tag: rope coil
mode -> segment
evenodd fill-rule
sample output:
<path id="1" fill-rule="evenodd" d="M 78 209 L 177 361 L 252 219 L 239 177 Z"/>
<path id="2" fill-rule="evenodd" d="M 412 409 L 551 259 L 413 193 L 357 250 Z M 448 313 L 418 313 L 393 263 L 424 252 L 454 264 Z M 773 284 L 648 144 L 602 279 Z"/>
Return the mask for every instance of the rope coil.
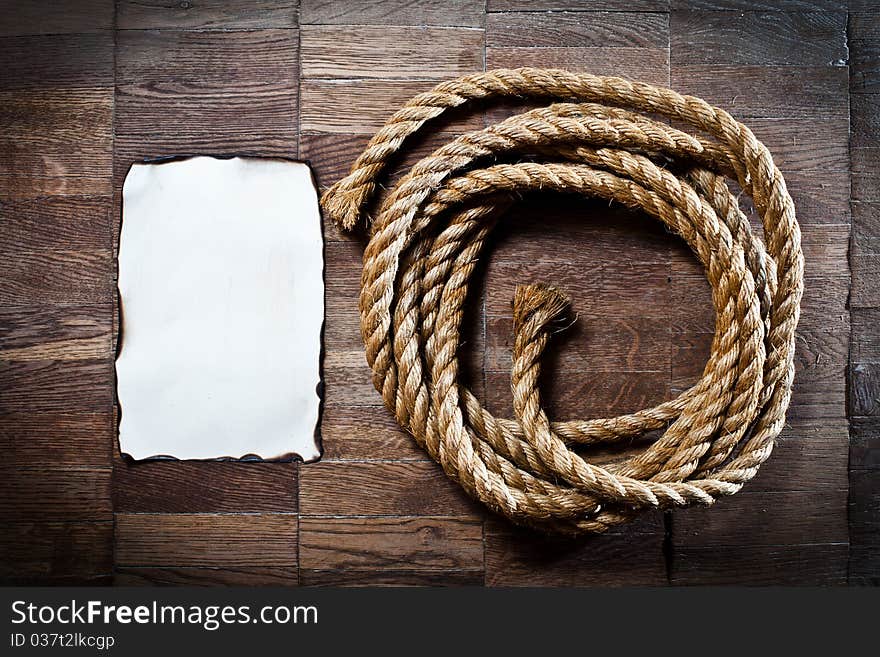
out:
<path id="1" fill-rule="evenodd" d="M 517 523 L 554 533 L 598 532 L 631 520 L 644 510 L 712 503 L 717 497 L 737 493 L 769 456 L 785 421 L 794 374 L 795 333 L 803 287 L 803 259 L 793 202 L 767 148 L 743 124 L 702 100 L 643 83 L 558 70 L 527 68 L 480 73 L 442 83 L 408 101 L 371 140 L 346 177 L 331 187 L 321 199 L 326 214 L 346 230 L 357 226 L 388 162 L 411 134 L 448 110 L 476 100 L 503 98 L 551 99 L 556 102 L 456 138 L 416 164 L 389 193 L 371 223 L 371 237 L 364 254 L 360 301 L 361 328 L 374 385 L 403 428 L 473 497 Z M 558 320 L 568 312 L 569 301 L 560 290 L 544 284 L 518 286 L 513 305 L 515 332 L 512 379 L 515 419 L 495 418 L 458 379 L 463 307 L 477 259 L 493 226 L 517 195 L 539 189 L 580 194 L 612 201 L 654 216 L 688 243 L 707 272 L 716 316 L 716 332 L 701 380 L 677 398 L 634 413 L 612 418 L 550 422 L 538 388 L 541 358 Z M 663 433 L 641 452 L 599 467 L 581 456 L 587 447 L 629 440 L 662 429 Z M 733 179 L 752 199 L 763 224 L 764 242 L 755 235 L 726 180 Z M 692 136 L 649 115 L 665 117 L 703 133 Z"/>

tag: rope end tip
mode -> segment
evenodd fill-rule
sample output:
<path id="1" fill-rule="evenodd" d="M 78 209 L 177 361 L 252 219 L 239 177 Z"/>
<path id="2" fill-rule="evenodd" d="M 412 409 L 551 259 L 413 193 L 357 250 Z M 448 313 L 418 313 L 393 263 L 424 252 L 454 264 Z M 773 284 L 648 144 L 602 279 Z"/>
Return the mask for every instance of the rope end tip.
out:
<path id="1" fill-rule="evenodd" d="M 541 324 L 546 325 L 561 319 L 567 315 L 570 309 L 571 301 L 567 295 L 554 286 L 543 284 L 533 284 L 531 285 L 519 285 L 516 289 L 513 302 L 513 311 L 515 327 L 522 326 L 529 318 L 537 313 L 541 313 Z"/>
<path id="2" fill-rule="evenodd" d="M 340 192 L 339 187 L 340 183 L 337 183 L 332 186 L 321 196 L 320 204 L 325 214 L 342 230 L 348 232 L 353 230 L 358 223 L 360 216 L 360 204 L 350 199 L 344 194 Z"/>

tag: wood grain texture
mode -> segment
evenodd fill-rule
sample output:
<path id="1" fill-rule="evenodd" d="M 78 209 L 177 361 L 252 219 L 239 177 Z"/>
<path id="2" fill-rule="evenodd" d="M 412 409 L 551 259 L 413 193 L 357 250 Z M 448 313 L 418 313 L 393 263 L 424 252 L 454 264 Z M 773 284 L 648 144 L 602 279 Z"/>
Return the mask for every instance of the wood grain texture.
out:
<path id="1" fill-rule="evenodd" d="M 293 514 L 220 515 L 200 514 L 134 514 L 118 513 L 116 517 L 115 563 L 121 566 L 149 566 L 158 567 L 181 566 L 219 567 L 295 567 L 297 563 L 297 517 Z"/>
<path id="2" fill-rule="evenodd" d="M 50 412 L 86 411 L 105 412 L 112 407 L 113 399 L 112 377 L 113 366 L 111 361 L 90 359 L 74 361 L 57 360 L 14 362 L 0 360 L 0 377 L 5 383 L 0 389 L 0 413 L 45 411 Z"/>
<path id="3" fill-rule="evenodd" d="M 868 469 L 875 470 L 880 469 L 880 419 L 873 417 L 856 417 L 851 419 L 850 458 L 850 468 L 855 469 Z"/>
<path id="4" fill-rule="evenodd" d="M 669 10 L 670 0 L 487 0 L 487 8 L 488 12 L 536 11 L 620 11 L 645 12 L 664 12 Z"/>
<path id="5" fill-rule="evenodd" d="M 799 10 L 787 12 L 673 11 L 670 16 L 671 49 L 673 66 L 700 64 L 746 65 L 783 65 L 804 66 L 808 65 L 844 67 L 847 61 L 846 32 L 847 16 L 845 12 L 812 12 Z"/>
<path id="6" fill-rule="evenodd" d="M 853 363 L 866 362 L 880 362 L 880 334 L 872 330 L 880 321 L 880 309 L 853 309 L 851 316 L 852 324 L 851 358 Z"/>
<path id="7" fill-rule="evenodd" d="M 698 547 L 803 545 L 847 543 L 849 535 L 846 516 L 847 492 L 846 488 L 838 490 L 801 491 L 786 491 L 776 490 L 768 492 L 745 490 L 734 496 L 720 500 L 711 507 L 674 511 L 674 547 Z"/>
<path id="8" fill-rule="evenodd" d="M 104 411 L 91 412 L 13 412 L 0 415 L 0 449 L 4 455 L 4 465 L 10 467 L 43 468 L 59 467 L 84 468 L 96 467 L 109 468 L 112 461 L 112 444 L 108 438 L 114 429 L 112 412 Z"/>
<path id="9" fill-rule="evenodd" d="M 671 0 L 671 9 L 675 11 L 682 10 L 703 10 L 765 13 L 775 11 L 783 12 L 796 11 L 819 12 L 823 11 L 838 12 L 845 12 L 848 7 L 847 0 Z"/>
<path id="10" fill-rule="evenodd" d="M 112 269 L 111 254 L 109 250 L 83 251 L 14 251 L 10 249 L 5 254 L 9 257 L 0 263 L 0 304 L 15 305 L 26 305 L 36 303 L 61 304 L 65 303 L 88 304 L 107 304 L 111 302 L 112 289 L 111 285 Z"/>
<path id="11" fill-rule="evenodd" d="M 420 517 L 414 518 L 315 518 L 303 517 L 300 524 L 300 567 L 313 570 L 399 570 L 420 571 L 473 570 L 483 572 L 483 532 L 481 519 Z"/>
<path id="12" fill-rule="evenodd" d="M 112 508 L 109 495 L 111 474 L 110 468 L 94 469 L 71 469 L 20 467 L 15 468 L 4 465 L 0 470 L 0 521 L 26 521 L 37 517 L 40 521 L 111 520 Z"/>
<path id="13" fill-rule="evenodd" d="M 395 0 L 349 0 L 342 2 L 335 0 L 301 0 L 301 24 L 368 25 L 458 26 L 471 27 L 482 27 L 484 20 L 484 3 L 480 0 L 412 0 L 402 3 Z"/>
<path id="14" fill-rule="evenodd" d="M 852 232 L 852 247 L 854 255 L 864 255 L 868 254 L 875 255 L 880 251 L 880 203 L 856 201 L 852 203 L 852 215 L 853 219 Z"/>
<path id="15" fill-rule="evenodd" d="M 868 148 L 875 149 L 880 147 L 880 104 L 880 94 L 853 94 L 850 101 L 851 111 L 851 146 L 855 148 Z"/>
<path id="16" fill-rule="evenodd" d="M 577 540 L 539 536 L 514 527 L 503 521 L 493 519 L 486 522 L 486 585 L 491 586 L 662 586 L 668 584 L 663 549 L 663 531 L 661 517 L 657 514 L 643 519 L 632 526 L 605 534 Z"/>
<path id="17" fill-rule="evenodd" d="M 359 570 L 353 569 L 324 571 L 320 570 L 300 569 L 300 582 L 301 586 L 318 587 L 441 587 L 480 586 L 484 584 L 484 573 L 476 570 L 449 570 L 441 571 L 373 569 L 369 570 Z"/>
<path id="18" fill-rule="evenodd" d="M 164 0 L 119 0 L 117 4 L 116 25 L 118 29 L 191 29 L 208 30 L 294 28 L 298 26 L 297 17 L 298 3 L 294 1 L 262 0 L 203 0 L 193 3 L 186 2 L 169 3 Z"/>
<path id="19" fill-rule="evenodd" d="M 835 544 L 759 546 L 741 547 L 717 546 L 709 548 L 677 548 L 671 572 L 671 585 L 682 586 L 820 586 L 843 585 L 847 583 L 848 575 L 847 569 L 848 545 L 844 542 Z"/>
<path id="20" fill-rule="evenodd" d="M 68 585 L 106 584 L 110 581 L 113 565 L 113 521 L 94 522 L 30 520 L 23 522 L 0 522 L 0 581 L 5 585 L 43 584 Z"/>
<path id="21" fill-rule="evenodd" d="M 356 26 L 322 26 L 303 26 L 301 30 L 302 78 L 329 78 L 425 79 L 426 77 L 440 80 L 470 73 L 483 67 L 483 30 L 436 27 Z"/>
<path id="22" fill-rule="evenodd" d="M 561 68 L 575 72 L 582 72 L 600 75 L 612 75 L 664 86 L 669 84 L 668 66 L 669 50 L 664 48 L 624 47 L 549 47 L 491 47 L 486 49 L 486 65 L 487 69 L 502 68 L 515 68 L 524 66 Z"/>
<path id="23" fill-rule="evenodd" d="M 860 201 L 871 202 L 880 202 L 880 161 L 880 146 L 865 148 L 851 148 L 852 181 L 852 198 Z"/>
<path id="24" fill-rule="evenodd" d="M 244 566 L 148 567 L 123 566 L 114 569 L 113 582 L 114 586 L 141 586 L 172 587 L 187 586 L 210 587 L 266 586 L 296 586 L 299 581 L 297 569 L 292 566 L 258 566 L 254 567 Z"/>
<path id="25" fill-rule="evenodd" d="M 477 505 L 432 462 L 346 462 L 339 461 L 311 464 L 300 471 L 300 510 L 303 515 L 402 516 L 434 516 L 473 517 L 474 513 L 479 513 Z"/>
<path id="26" fill-rule="evenodd" d="M 716 64 L 706 65 L 689 60 L 681 65 L 672 67 L 672 86 L 678 91 L 697 96 L 726 109 L 736 118 L 747 123 L 756 118 L 810 118 L 815 126 L 824 122 L 837 123 L 844 117 L 848 103 L 846 89 L 848 85 L 847 69 L 843 67 L 769 66 Z"/>
<path id="27" fill-rule="evenodd" d="M 95 250 L 108 248 L 110 244 L 110 213 L 108 197 L 80 197 L 67 195 L 58 197 L 28 198 L 0 198 L 0 213 L 4 228 L 4 249 L 20 251 L 31 251 L 47 249 L 68 250 Z"/>
<path id="28" fill-rule="evenodd" d="M 415 442 L 413 438 L 400 427 L 390 412 L 382 406 L 354 408 L 348 405 L 328 405 L 324 410 L 322 421 L 322 431 L 323 461 L 338 460 L 413 460 L 426 461 L 430 458 Z"/>
<path id="29" fill-rule="evenodd" d="M 98 32 L 112 30 L 114 18 L 114 0 L 78 0 L 74 2 L 59 3 L 52 0 L 6 0 L 3 7 L 4 15 L 0 23 L 0 36 L 75 34 Z"/>
<path id="30" fill-rule="evenodd" d="M 0 326 L 4 332 L 0 336 L 0 358 L 9 361 L 77 360 L 111 358 L 112 307 L 108 304 L 48 306 L 17 305 L 4 307 L 0 306 Z"/>
<path id="31" fill-rule="evenodd" d="M 297 512 L 297 463 L 268 463 L 161 461 L 133 462 L 117 460 L 114 465 L 113 485 L 114 493 L 114 509 L 118 512 L 143 513 L 240 513 Z"/>
<path id="32" fill-rule="evenodd" d="M 117 40 L 116 132 L 115 165 L 117 185 L 121 185 L 125 173 L 132 162 L 152 157 L 202 153 L 296 157 L 298 31 L 281 29 L 234 32 L 170 31 L 120 31 Z"/>
<path id="33" fill-rule="evenodd" d="M 301 87 L 302 103 L 300 129 L 304 132 L 320 132 L 338 134 L 371 134 L 381 128 L 396 110 L 413 96 L 433 88 L 439 81 L 431 79 L 418 81 L 365 80 L 303 80 Z M 455 127 L 464 130 L 482 129 L 482 117 L 477 115 L 466 118 Z"/>
<path id="34" fill-rule="evenodd" d="M 669 44 L 669 16 L 662 13 L 609 12 L 592 12 L 585 14 L 574 12 L 520 12 L 514 13 L 489 13 L 486 19 L 486 43 L 488 47 L 603 47 L 666 48 Z"/>

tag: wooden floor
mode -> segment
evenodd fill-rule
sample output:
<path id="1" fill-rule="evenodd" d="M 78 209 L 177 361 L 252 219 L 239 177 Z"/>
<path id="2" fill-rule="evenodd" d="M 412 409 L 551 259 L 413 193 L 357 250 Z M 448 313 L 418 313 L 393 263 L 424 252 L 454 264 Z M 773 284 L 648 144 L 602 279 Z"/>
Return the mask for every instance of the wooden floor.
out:
<path id="1" fill-rule="evenodd" d="M 880 8 L 867 0 L 615 0 L 411 0 L 170 2 L 166 0 L 6 0 L 0 10 L 0 464 L 0 577 L 5 583 L 194 584 L 694 585 L 699 584 L 877 584 L 880 580 Z M 773 151 L 795 198 L 804 235 L 807 281 L 798 341 L 798 375 L 787 427 L 773 458 L 743 492 L 712 507 L 652 516 L 609 535 L 577 541 L 538 538 L 489 515 L 465 497 L 395 424 L 370 384 L 357 326 L 356 303 L 362 242 L 327 227 L 326 405 L 322 424 L 325 457 L 317 464 L 123 462 L 115 445 L 113 370 L 116 328 L 115 259 L 121 184 L 130 163 L 150 157 L 200 153 L 298 157 L 310 161 L 323 187 L 339 178 L 384 119 L 405 99 L 445 78 L 493 66 L 553 66 L 634 77 L 704 97 L 748 123 Z M 469 360 L 473 384 L 493 411 L 509 412 L 510 300 L 515 282 L 554 281 L 574 296 L 579 322 L 556 346 L 547 390 L 555 418 L 615 414 L 658 403 L 695 381 L 707 356 L 713 325 L 707 287 L 696 262 L 681 244 L 645 217 L 587 201 L 548 197 L 526 200 L 498 236 L 486 268 L 486 294 L 472 309 Z M 448 125 L 417 145 L 402 167 L 461 129 L 478 127 L 510 108 L 493 108 Z"/>

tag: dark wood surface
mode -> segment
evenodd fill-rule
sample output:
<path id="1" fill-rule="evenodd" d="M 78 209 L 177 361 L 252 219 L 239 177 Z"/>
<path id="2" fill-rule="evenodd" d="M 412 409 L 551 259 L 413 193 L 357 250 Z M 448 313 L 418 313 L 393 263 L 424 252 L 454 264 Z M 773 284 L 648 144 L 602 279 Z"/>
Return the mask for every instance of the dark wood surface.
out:
<path id="1" fill-rule="evenodd" d="M 211 0 L 177 3 L 160 0 L 9 0 L 0 9 L 0 447 L 0 578 L 5 583 L 401 585 L 548 585 L 877 584 L 880 580 L 880 134 L 880 8 L 868 0 L 536 0 L 417 0 L 401 3 L 390 0 Z M 327 226 L 326 404 L 322 424 L 324 459 L 315 464 L 125 462 L 116 447 L 113 366 L 117 326 L 115 272 L 121 185 L 130 163 L 150 157 L 198 153 L 296 157 L 310 161 L 322 188 L 342 176 L 374 130 L 407 98 L 443 79 L 490 66 L 553 66 L 634 77 L 702 96 L 747 122 L 774 153 L 797 204 L 807 262 L 795 392 L 785 431 L 772 458 L 745 491 L 710 508 L 651 515 L 607 535 L 574 541 L 534 536 L 490 515 L 463 495 L 396 425 L 373 389 L 362 352 L 356 307 L 362 242 Z M 546 392 L 554 418 L 629 412 L 668 398 L 695 381 L 706 358 L 713 328 L 709 291 L 698 265 L 684 246 L 647 218 L 592 201 L 546 196 L 523 201 L 495 237 L 481 297 L 471 303 L 466 376 L 493 411 L 509 413 L 510 299 L 518 282 L 554 281 L 572 294 L 580 321 L 554 346 Z M 503 106 L 442 123 L 395 165 L 398 172 L 462 129 L 476 128 L 512 110 Z"/>

